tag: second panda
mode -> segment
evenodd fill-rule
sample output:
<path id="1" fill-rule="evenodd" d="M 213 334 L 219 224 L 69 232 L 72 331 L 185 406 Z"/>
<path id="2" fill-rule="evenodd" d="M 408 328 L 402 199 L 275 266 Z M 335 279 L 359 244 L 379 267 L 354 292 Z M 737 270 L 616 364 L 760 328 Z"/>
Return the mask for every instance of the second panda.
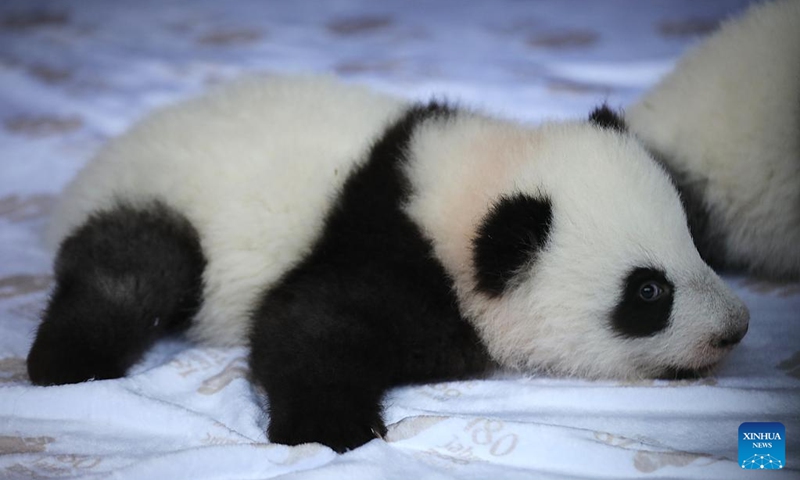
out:
<path id="1" fill-rule="evenodd" d="M 321 442 L 341 452 L 385 434 L 381 401 L 386 390 L 396 385 L 478 376 L 494 366 L 591 378 L 676 378 L 707 373 L 743 338 L 750 320 L 746 307 L 702 260 L 693 244 L 680 199 L 667 174 L 605 108 L 594 113 L 590 121 L 545 124 L 534 128 L 435 103 L 411 104 L 357 87 L 317 78 L 250 79 L 155 113 L 101 151 L 70 184 L 54 216 L 49 239 L 58 250 L 54 268 L 56 284 L 28 358 L 28 373 L 35 384 L 52 385 L 121 377 L 158 337 L 182 329 L 198 341 L 224 345 L 249 343 L 251 379 L 268 393 L 270 440 L 281 443 Z"/>
<path id="2" fill-rule="evenodd" d="M 718 270 L 742 271 L 773 280 L 800 281 L 800 0 L 779 0 L 755 3 L 740 16 L 724 22 L 719 29 L 684 56 L 669 75 L 627 110 L 626 119 L 631 129 L 667 166 L 680 190 L 687 210 L 691 229 L 702 257 Z"/>

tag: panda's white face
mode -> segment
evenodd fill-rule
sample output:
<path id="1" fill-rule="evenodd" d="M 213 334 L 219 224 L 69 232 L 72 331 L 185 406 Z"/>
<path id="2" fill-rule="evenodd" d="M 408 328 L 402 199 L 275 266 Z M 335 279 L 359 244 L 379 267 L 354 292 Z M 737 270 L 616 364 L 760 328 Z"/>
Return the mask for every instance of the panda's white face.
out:
<path id="1" fill-rule="evenodd" d="M 654 214 L 652 205 L 626 210 L 620 224 L 608 221 L 608 215 L 588 211 L 576 216 L 559 211 L 557 200 L 553 200 L 553 222 L 547 242 L 536 257 L 501 296 L 486 302 L 485 321 L 509 322 L 502 337 L 495 338 L 503 363 L 528 369 L 542 369 L 561 374 L 600 378 L 678 377 L 704 373 L 722 359 L 745 333 L 748 321 L 747 309 L 710 268 L 699 259 L 688 236 L 673 234 L 656 242 L 647 237 L 660 233 L 658 223 L 643 217 Z M 489 336 L 498 331 L 487 325 Z M 605 210 L 609 205 L 595 204 L 596 208 Z M 588 224 L 593 231 L 583 231 Z"/>
<path id="2" fill-rule="evenodd" d="M 481 169 L 483 177 L 448 178 L 453 188 L 440 185 L 414 193 L 408 210 L 424 227 L 454 281 L 462 308 L 479 330 L 493 357 L 505 366 L 593 378 L 679 377 L 704 373 L 718 363 L 744 335 L 750 317 L 745 306 L 700 258 L 693 244 L 679 197 L 666 174 L 631 137 L 587 124 L 549 125 L 535 131 L 511 133 L 508 126 L 482 126 L 459 136 L 462 143 L 467 133 L 474 139 L 484 135 L 483 146 L 499 135 L 505 146 L 498 159 L 481 160 L 481 147 L 448 147 L 439 135 L 441 155 L 467 164 L 486 161 L 494 168 Z M 476 216 L 466 215 L 462 204 L 472 209 L 481 200 L 490 204 Z M 424 139 L 418 139 L 417 148 L 426 149 Z"/>

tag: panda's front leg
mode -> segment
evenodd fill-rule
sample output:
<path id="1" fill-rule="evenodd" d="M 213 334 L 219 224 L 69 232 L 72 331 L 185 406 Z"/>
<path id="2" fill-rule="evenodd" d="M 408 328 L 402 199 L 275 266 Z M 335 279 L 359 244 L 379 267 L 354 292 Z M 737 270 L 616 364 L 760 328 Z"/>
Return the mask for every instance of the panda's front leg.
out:
<path id="1" fill-rule="evenodd" d="M 387 320 L 378 296 L 369 294 L 354 285 L 358 280 L 338 271 L 335 275 L 317 271 L 305 272 L 301 270 L 292 273 L 266 295 L 252 318 L 250 363 L 252 380 L 267 392 L 270 419 L 268 434 L 271 441 L 291 445 L 313 442 L 325 444 L 338 452 L 350 450 L 385 434 L 386 428 L 381 417 L 383 393 L 396 382 L 393 373 L 397 359 L 395 331 L 386 327 Z"/>
<path id="2" fill-rule="evenodd" d="M 273 442 L 288 445 L 295 445 L 312 442 L 321 443 L 340 453 L 356 448 L 376 438 L 385 437 L 386 431 L 381 414 L 381 398 L 383 392 L 367 388 L 363 385 L 348 385 L 331 383 L 314 385 L 310 385 L 299 380 L 286 382 L 281 388 L 274 388 L 270 391 L 269 400 L 270 423 L 268 429 L 269 439 Z"/>

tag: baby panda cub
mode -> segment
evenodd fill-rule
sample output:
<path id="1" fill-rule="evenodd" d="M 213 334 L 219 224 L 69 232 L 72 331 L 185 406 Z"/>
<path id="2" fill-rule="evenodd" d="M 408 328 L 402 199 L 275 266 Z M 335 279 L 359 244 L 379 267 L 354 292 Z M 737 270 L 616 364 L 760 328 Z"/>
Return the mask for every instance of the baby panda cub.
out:
<path id="1" fill-rule="evenodd" d="M 326 78 L 248 79 L 153 114 L 102 150 L 69 185 L 54 216 L 49 238 L 58 249 L 55 265 L 56 284 L 28 358 L 30 379 L 39 386 L 122 377 L 158 337 L 184 329 L 192 339 L 221 346 L 249 342 L 251 380 L 268 393 L 269 439 L 288 445 L 319 441 L 341 453 L 385 434 L 381 401 L 387 389 L 400 385 L 479 376 L 494 366 L 590 378 L 677 378 L 707 373 L 741 340 L 748 326 L 748 310 L 704 262 L 693 245 L 680 199 L 667 174 L 624 128 L 621 120 L 605 108 L 588 120 L 529 127 L 434 102 L 412 104 Z"/>

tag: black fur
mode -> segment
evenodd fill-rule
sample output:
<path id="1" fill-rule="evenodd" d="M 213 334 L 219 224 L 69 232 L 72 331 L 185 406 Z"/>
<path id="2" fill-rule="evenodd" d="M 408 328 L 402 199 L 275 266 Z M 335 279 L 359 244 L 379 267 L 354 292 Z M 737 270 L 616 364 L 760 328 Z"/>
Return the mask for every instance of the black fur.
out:
<path id="1" fill-rule="evenodd" d="M 254 314 L 251 335 L 251 376 L 268 394 L 270 417 L 268 432 L 271 441 L 290 445 L 319 441 L 342 453 L 385 433 L 381 403 L 385 390 L 396 385 L 479 375 L 489 366 L 489 358 L 473 327 L 460 314 L 450 279 L 433 255 L 431 245 L 401 209 L 410 189 L 401 169 L 412 132 L 424 121 L 446 121 L 451 112 L 448 108 L 434 103 L 413 108 L 388 129 L 372 148 L 367 162 L 350 176 L 326 220 L 324 231 L 308 256 L 266 293 Z"/>
<path id="2" fill-rule="evenodd" d="M 158 337 L 185 328 L 201 303 L 201 277 L 205 264 L 197 233 L 185 218 L 162 204 L 155 202 L 141 208 L 123 205 L 91 216 L 85 223 L 64 240 L 60 246 L 55 265 L 56 284 L 27 360 L 29 377 L 33 383 L 41 385 L 75 383 L 91 379 L 121 378 L 128 369 Z"/>
<path id="3" fill-rule="evenodd" d="M 481 225 L 476 236 L 473 240 L 473 260 L 475 264 L 478 289 L 493 296 L 498 296 L 504 292 L 513 278 L 528 261 L 547 244 L 552 221 L 552 207 L 549 198 L 535 198 L 522 194 L 511 196 L 503 196 L 493 207 Z"/>
<path id="4" fill-rule="evenodd" d="M 669 324 L 675 290 L 673 285 L 666 277 L 663 271 L 657 269 L 640 267 L 628 274 L 622 287 L 623 295 L 611 315 L 612 328 L 621 336 L 634 338 L 651 336 L 665 329 Z M 664 288 L 665 292 L 659 299 L 650 302 L 642 300 L 639 296 L 639 287 L 648 282 L 656 282 Z"/>
<path id="5" fill-rule="evenodd" d="M 589 117 L 590 122 L 602 128 L 614 130 L 620 133 L 627 133 L 627 125 L 620 115 L 612 110 L 605 104 L 603 104 L 592 112 Z"/>

